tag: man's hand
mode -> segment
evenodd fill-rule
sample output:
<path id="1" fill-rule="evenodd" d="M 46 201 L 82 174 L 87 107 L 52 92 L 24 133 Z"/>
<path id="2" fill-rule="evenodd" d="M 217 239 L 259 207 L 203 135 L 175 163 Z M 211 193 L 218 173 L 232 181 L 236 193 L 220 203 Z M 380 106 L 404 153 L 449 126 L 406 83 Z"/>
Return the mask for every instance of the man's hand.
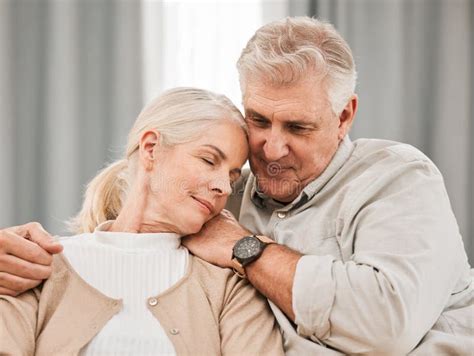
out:
<path id="1" fill-rule="evenodd" d="M 40 284 L 42 280 L 48 278 L 51 272 L 52 255 L 62 251 L 62 245 L 53 241 L 52 237 L 43 228 L 39 223 L 32 222 L 21 226 L 12 227 L 0 230 L 0 294 L 16 296 Z"/>
<path id="2" fill-rule="evenodd" d="M 208 262 L 218 266 L 231 268 L 232 249 L 234 245 L 238 240 L 247 235 L 253 234 L 240 225 L 232 214 L 225 209 L 221 213 L 206 223 L 203 227 L 200 232 L 182 238 L 182 244 L 189 249 L 192 253 Z"/>
<path id="3" fill-rule="evenodd" d="M 245 268 L 249 282 L 266 297 L 272 301 L 293 321 L 296 319 L 292 306 L 292 288 L 297 264 L 302 255 L 284 246 L 277 244 L 270 244 L 263 252 L 260 258 L 250 264 Z M 182 244 L 188 248 L 193 254 L 215 265 L 226 268 L 232 268 L 231 261 L 233 247 L 238 240 L 245 236 L 253 234 L 240 225 L 230 212 L 223 210 L 220 214 L 206 223 L 200 232 L 182 238 Z"/>

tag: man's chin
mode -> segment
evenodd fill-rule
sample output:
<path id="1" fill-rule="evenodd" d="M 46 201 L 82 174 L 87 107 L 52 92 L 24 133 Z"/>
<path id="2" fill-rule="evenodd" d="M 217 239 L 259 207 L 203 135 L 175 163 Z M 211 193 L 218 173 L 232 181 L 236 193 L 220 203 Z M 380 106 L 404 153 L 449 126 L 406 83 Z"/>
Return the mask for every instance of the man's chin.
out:
<path id="1" fill-rule="evenodd" d="M 282 202 L 288 203 L 294 200 L 298 195 L 300 191 L 300 184 L 293 180 L 280 180 L 270 179 L 258 179 L 258 188 L 260 192 L 273 199 Z"/>

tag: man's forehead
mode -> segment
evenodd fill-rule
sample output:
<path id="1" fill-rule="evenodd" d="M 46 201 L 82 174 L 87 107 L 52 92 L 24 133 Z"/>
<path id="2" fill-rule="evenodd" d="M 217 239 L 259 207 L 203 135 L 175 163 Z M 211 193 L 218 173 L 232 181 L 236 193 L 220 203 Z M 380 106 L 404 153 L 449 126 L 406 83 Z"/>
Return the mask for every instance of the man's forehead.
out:
<path id="1" fill-rule="evenodd" d="M 304 96 L 299 96 L 293 95 L 290 97 L 283 95 L 280 97 L 268 95 L 265 95 L 265 93 L 260 93 L 256 92 L 246 98 L 245 104 L 250 108 L 254 106 L 258 106 L 263 108 L 274 109 L 284 109 L 289 106 L 296 105 L 301 105 L 304 100 Z"/>
<path id="2" fill-rule="evenodd" d="M 283 98 L 275 100 L 257 94 L 248 97 L 244 104 L 245 114 L 247 117 L 252 116 L 258 116 L 270 119 L 282 119 L 286 121 L 309 121 L 313 122 L 322 115 L 326 109 L 327 103 L 322 100 L 318 100 L 314 98 L 302 96 L 297 96 L 289 98 Z"/>
<path id="3" fill-rule="evenodd" d="M 245 110 L 245 117 L 259 117 L 271 120 L 275 119 L 280 120 L 287 122 L 313 122 L 318 119 L 320 115 L 316 111 L 306 110 L 301 108 L 294 110 L 284 108 L 272 107 L 274 108 L 269 107 L 268 110 L 256 110 L 249 108 Z"/>
<path id="4" fill-rule="evenodd" d="M 313 113 L 321 110 L 327 103 L 325 91 L 321 84 L 309 81 L 303 81 L 290 86 L 277 87 L 270 85 L 266 85 L 263 83 L 250 83 L 246 88 L 243 104 L 245 110 L 264 111 L 304 111 Z"/>

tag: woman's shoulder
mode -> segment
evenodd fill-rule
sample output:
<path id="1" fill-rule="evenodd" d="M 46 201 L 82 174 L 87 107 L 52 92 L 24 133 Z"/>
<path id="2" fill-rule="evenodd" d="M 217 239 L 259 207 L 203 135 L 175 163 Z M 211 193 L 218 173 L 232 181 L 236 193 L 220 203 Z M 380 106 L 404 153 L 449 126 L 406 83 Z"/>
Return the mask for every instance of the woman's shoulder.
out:
<path id="1" fill-rule="evenodd" d="M 53 275 L 59 272 L 63 272 L 71 269 L 71 268 L 64 253 L 65 249 L 70 249 L 77 245 L 82 245 L 91 234 L 89 233 L 84 233 L 82 234 L 73 235 L 67 236 L 57 236 L 53 239 L 58 242 L 63 246 L 63 252 L 60 253 L 53 256 L 53 261 L 52 265 L 53 271 Z"/>
<path id="2" fill-rule="evenodd" d="M 196 279 L 203 289 L 208 291 L 209 293 L 222 295 L 227 294 L 237 289 L 244 288 L 253 288 L 246 279 L 243 279 L 237 276 L 231 269 L 219 267 L 205 261 L 200 258 L 193 255 L 190 255 L 193 265 L 192 264 L 191 278 Z"/>
<path id="3" fill-rule="evenodd" d="M 63 252 L 60 253 L 53 256 L 52 269 L 52 273 L 49 279 L 54 279 L 58 277 L 63 276 L 66 274 L 72 275 L 73 269 L 66 256 L 66 251 L 70 252 L 74 250 L 77 246 L 81 246 L 88 240 L 86 239 L 92 235 L 89 233 L 85 233 L 76 235 L 55 237 L 55 240 L 63 245 Z"/>
<path id="4" fill-rule="evenodd" d="M 60 253 L 53 256 L 52 268 L 52 272 L 50 278 L 49 276 L 49 280 L 58 278 L 59 277 L 64 275 L 65 274 L 69 274 L 72 272 L 72 268 L 66 258 L 63 252 Z"/>
<path id="5" fill-rule="evenodd" d="M 93 235 L 92 233 L 83 233 L 81 234 L 72 235 L 66 236 L 57 236 L 56 235 L 55 240 L 63 245 L 68 245 L 75 244 Z"/>
<path id="6" fill-rule="evenodd" d="M 212 277 L 213 280 L 222 280 L 222 279 L 226 280 L 233 277 L 234 274 L 233 271 L 227 268 L 223 268 L 212 264 L 194 255 L 190 254 L 190 257 L 192 261 L 193 266 L 192 267 L 192 273 L 199 274 L 199 275 Z"/>

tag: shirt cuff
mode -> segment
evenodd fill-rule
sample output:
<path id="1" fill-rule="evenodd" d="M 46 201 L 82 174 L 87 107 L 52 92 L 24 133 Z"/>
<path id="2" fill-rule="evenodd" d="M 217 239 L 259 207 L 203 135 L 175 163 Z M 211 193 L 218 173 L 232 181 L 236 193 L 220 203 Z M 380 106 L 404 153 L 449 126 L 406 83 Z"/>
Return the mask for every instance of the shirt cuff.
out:
<path id="1" fill-rule="evenodd" d="M 305 337 L 315 337 L 321 340 L 327 339 L 330 335 L 330 325 L 329 318 L 335 296 L 335 282 L 332 277 L 332 267 L 334 259 L 332 256 L 321 256 L 307 255 L 301 257 L 298 262 L 295 274 L 292 292 L 293 298 L 292 304 L 295 315 L 295 322 L 297 325 L 297 333 Z"/>

